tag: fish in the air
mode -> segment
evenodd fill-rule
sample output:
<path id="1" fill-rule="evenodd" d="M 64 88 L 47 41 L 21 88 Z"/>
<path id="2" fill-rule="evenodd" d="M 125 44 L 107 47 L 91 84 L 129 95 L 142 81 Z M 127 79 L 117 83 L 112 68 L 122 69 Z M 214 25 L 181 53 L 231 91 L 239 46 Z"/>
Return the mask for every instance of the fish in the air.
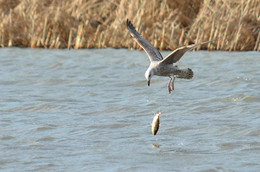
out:
<path id="1" fill-rule="evenodd" d="M 160 124 L 159 116 L 161 115 L 161 112 L 160 112 L 156 114 L 154 114 L 154 116 L 151 126 L 152 124 L 151 130 L 153 135 L 157 135 L 155 134 L 158 132 Z"/>

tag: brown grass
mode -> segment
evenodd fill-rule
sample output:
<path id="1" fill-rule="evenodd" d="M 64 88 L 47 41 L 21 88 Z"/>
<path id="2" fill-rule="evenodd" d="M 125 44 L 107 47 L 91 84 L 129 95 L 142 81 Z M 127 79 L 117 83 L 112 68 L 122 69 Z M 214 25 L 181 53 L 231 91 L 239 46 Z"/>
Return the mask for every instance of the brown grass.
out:
<path id="1" fill-rule="evenodd" d="M 125 26 L 125 22 L 128 17 L 131 20 L 139 32 L 159 49 L 173 49 L 183 45 L 209 40 L 217 40 L 213 43 L 200 47 L 201 49 L 234 51 L 243 50 L 260 50 L 260 0 L 108 0 L 14 0 L 10 1 L 0 0 L 0 46 L 38 47 L 49 48 L 102 48 L 106 47 L 123 48 L 140 48 L 136 42 L 132 39 Z"/>

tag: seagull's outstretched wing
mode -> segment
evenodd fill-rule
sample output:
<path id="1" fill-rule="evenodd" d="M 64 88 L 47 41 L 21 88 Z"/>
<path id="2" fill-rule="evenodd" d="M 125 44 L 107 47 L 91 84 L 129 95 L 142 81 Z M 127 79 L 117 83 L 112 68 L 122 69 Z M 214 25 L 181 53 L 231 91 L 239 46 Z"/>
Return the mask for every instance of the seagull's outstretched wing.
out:
<path id="1" fill-rule="evenodd" d="M 172 64 L 178 62 L 185 53 L 190 50 L 198 46 L 208 43 L 213 42 L 211 41 L 205 41 L 207 42 L 197 43 L 199 44 L 194 44 L 186 46 L 180 47 L 175 50 L 161 61 L 160 63 L 167 64 Z"/>
<path id="2" fill-rule="evenodd" d="M 144 49 L 148 56 L 150 61 L 161 61 L 163 58 L 160 52 L 146 40 L 137 32 L 135 28 L 129 20 L 127 18 L 126 24 L 127 28 L 140 46 Z"/>

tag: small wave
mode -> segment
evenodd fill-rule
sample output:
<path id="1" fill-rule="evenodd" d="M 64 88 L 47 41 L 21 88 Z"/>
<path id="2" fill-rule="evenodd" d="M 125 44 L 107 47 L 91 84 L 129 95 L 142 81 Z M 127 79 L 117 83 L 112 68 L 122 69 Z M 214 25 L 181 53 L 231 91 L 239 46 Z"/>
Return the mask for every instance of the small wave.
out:
<path id="1" fill-rule="evenodd" d="M 244 136 L 260 136 L 260 129 L 256 129 L 256 130 L 247 131 L 241 134 Z"/>
<path id="2" fill-rule="evenodd" d="M 258 102 L 260 101 L 260 97 L 258 97 L 250 95 L 240 94 L 240 95 L 229 97 L 225 100 L 228 102 L 237 102 L 241 101 L 250 102 Z"/>
<path id="3" fill-rule="evenodd" d="M 48 112 L 52 110 L 59 109 L 63 106 L 58 105 L 60 106 L 57 105 L 49 104 L 36 105 L 38 104 L 29 104 L 31 105 L 27 105 L 19 107 L 10 108 L 9 111 L 10 112 Z"/>
<path id="4" fill-rule="evenodd" d="M 50 125 L 46 126 L 42 126 L 37 128 L 36 131 L 43 131 L 50 130 L 56 127 L 56 125 Z"/>
<path id="5" fill-rule="evenodd" d="M 248 96 L 244 98 L 243 101 L 250 102 L 260 102 L 260 97 L 256 96 Z"/>
<path id="6" fill-rule="evenodd" d="M 10 136 L 2 136 L 1 138 L 0 136 L 0 140 L 4 141 L 5 140 L 11 140 L 15 138 L 16 137 Z"/>
<path id="7" fill-rule="evenodd" d="M 39 142 L 44 141 L 51 141 L 55 140 L 55 138 L 50 136 L 45 136 L 47 137 L 43 137 L 36 140 L 37 141 Z"/>

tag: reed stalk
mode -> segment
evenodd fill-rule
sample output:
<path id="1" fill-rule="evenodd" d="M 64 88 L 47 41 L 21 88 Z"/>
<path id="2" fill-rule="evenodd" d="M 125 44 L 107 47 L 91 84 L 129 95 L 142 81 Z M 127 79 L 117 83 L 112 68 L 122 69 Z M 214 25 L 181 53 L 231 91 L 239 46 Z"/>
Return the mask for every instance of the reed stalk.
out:
<path id="1" fill-rule="evenodd" d="M 44 21 L 44 25 L 43 30 L 42 37 L 41 41 L 42 45 L 45 45 L 45 40 L 47 29 L 48 20 L 48 16 L 46 16 Z"/>
<path id="2" fill-rule="evenodd" d="M 162 51 L 164 49 L 165 35 L 165 25 L 163 25 L 162 35 L 162 39 L 161 43 L 160 48 Z"/>
<path id="3" fill-rule="evenodd" d="M 73 31 L 71 28 L 69 35 L 68 46 L 67 48 L 70 49 L 71 48 L 71 44 Z"/>
<path id="4" fill-rule="evenodd" d="M 83 27 L 83 23 L 82 23 L 78 26 L 76 40 L 75 45 L 75 49 L 78 49 L 82 47 L 82 41 Z"/>
<path id="5" fill-rule="evenodd" d="M 254 50 L 256 51 L 260 51 L 260 33 L 259 31 L 258 35 L 255 45 Z"/>

